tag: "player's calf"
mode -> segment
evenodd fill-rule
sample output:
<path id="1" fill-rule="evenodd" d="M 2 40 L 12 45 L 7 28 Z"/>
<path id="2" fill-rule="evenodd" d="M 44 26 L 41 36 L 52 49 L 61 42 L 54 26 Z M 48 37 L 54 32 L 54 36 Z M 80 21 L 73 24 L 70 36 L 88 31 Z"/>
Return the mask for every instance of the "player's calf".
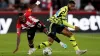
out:
<path id="1" fill-rule="evenodd" d="M 62 34 L 70 38 L 73 34 L 74 33 L 70 32 L 67 28 L 65 28 L 62 30 Z"/>

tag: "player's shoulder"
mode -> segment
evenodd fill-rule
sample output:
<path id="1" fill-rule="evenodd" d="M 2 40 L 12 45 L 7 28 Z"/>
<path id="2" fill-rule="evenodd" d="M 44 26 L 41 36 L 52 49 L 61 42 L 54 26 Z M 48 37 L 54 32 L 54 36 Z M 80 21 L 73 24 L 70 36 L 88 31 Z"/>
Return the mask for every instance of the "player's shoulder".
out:
<path id="1" fill-rule="evenodd" d="M 31 15 L 32 13 L 32 9 L 27 9 L 24 13 L 25 16 L 27 17 Z"/>
<path id="2" fill-rule="evenodd" d="M 64 11 L 68 11 L 68 6 L 63 6 L 60 10 L 61 12 Z"/>
<path id="3" fill-rule="evenodd" d="M 31 10 L 30 8 L 26 10 L 25 13 L 25 14 L 29 13 L 27 14 L 32 13 L 32 8 Z"/>
<path id="4" fill-rule="evenodd" d="M 64 6 L 64 8 L 68 8 L 68 6 Z"/>
<path id="5" fill-rule="evenodd" d="M 31 12 L 33 10 L 29 8 L 25 11 L 27 11 Z"/>
<path id="6" fill-rule="evenodd" d="M 30 7 L 28 10 L 29 11 L 31 11 Z"/>
<path id="7" fill-rule="evenodd" d="M 64 6 L 60 9 L 68 9 L 68 6 Z"/>

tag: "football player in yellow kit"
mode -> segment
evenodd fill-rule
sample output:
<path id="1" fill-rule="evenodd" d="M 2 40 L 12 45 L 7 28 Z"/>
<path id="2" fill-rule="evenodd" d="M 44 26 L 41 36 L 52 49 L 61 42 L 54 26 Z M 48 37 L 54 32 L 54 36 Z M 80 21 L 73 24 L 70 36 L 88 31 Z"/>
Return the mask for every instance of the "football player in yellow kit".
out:
<path id="1" fill-rule="evenodd" d="M 47 20 L 51 22 L 49 29 L 49 32 L 55 34 L 56 36 L 56 33 L 63 34 L 63 35 L 68 37 L 73 46 L 74 50 L 75 50 L 77 55 L 80 55 L 86 53 L 87 50 L 80 50 L 75 39 L 75 38 L 74 34 L 70 31 L 69 32 L 68 27 L 71 28 L 76 29 L 74 30 L 79 30 L 79 27 L 75 26 L 72 25 L 67 22 L 67 20 L 66 16 L 68 15 L 68 11 L 75 9 L 75 2 L 73 1 L 69 1 L 68 5 L 61 8 L 55 13 L 57 14 L 55 14 Z"/>

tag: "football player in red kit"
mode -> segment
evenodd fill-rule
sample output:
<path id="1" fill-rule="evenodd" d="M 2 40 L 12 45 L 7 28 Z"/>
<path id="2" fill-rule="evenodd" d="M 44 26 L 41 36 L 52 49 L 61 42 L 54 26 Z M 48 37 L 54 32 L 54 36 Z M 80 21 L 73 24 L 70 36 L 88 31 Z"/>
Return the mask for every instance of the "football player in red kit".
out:
<path id="1" fill-rule="evenodd" d="M 17 31 L 17 45 L 15 51 L 12 53 L 14 53 L 18 50 L 20 42 L 21 29 L 22 30 L 23 29 L 27 31 L 27 37 L 30 49 L 29 50 L 28 54 L 32 54 L 36 49 L 39 49 L 49 46 L 52 44 L 52 40 L 53 38 L 56 42 L 60 43 L 61 46 L 65 48 L 67 47 L 66 44 L 65 44 L 59 40 L 56 36 L 51 33 L 48 33 L 48 31 L 44 24 L 38 19 L 34 18 L 36 17 L 31 16 L 32 12 L 32 9 L 30 8 L 29 7 L 23 15 L 23 13 L 19 13 L 19 17 L 17 21 L 17 27 L 16 25 Z M 36 30 L 42 31 L 43 32 L 48 36 L 50 37 L 48 39 L 49 41 L 44 42 L 41 44 L 37 46 L 39 47 L 35 48 L 34 49 L 34 45 L 33 42 Z"/>

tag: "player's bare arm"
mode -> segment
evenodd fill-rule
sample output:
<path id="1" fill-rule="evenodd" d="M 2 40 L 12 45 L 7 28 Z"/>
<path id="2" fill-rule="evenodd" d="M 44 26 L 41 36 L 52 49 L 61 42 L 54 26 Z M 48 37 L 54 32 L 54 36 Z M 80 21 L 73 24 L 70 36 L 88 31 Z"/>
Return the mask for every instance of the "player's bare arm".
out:
<path id="1" fill-rule="evenodd" d="M 19 28 L 17 28 L 17 41 L 16 48 L 13 53 L 16 53 L 18 51 L 19 47 L 20 41 L 21 29 Z"/>

